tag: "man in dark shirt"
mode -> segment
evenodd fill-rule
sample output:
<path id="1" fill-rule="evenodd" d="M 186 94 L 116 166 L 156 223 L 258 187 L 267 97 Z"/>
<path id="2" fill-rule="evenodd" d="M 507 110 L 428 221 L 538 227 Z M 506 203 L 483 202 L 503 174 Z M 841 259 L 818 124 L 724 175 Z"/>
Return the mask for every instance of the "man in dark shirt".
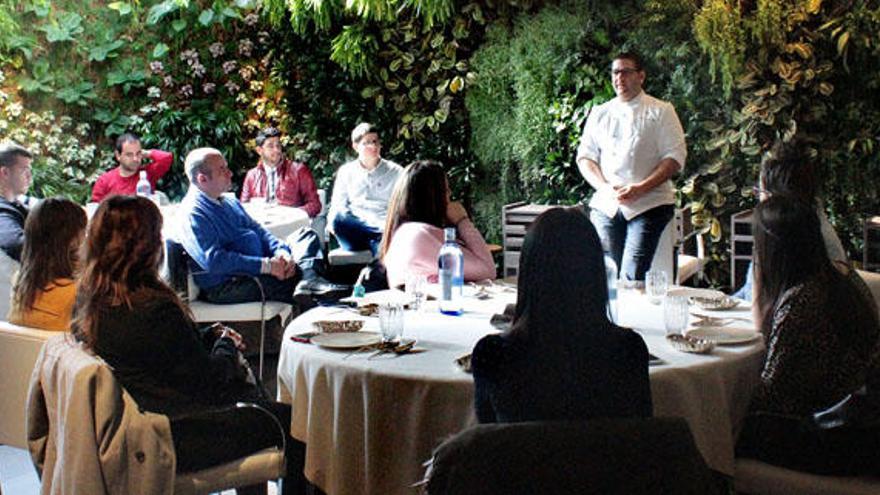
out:
<path id="1" fill-rule="evenodd" d="M 19 261 L 24 238 L 24 224 L 28 211 L 26 207 L 17 198 L 26 193 L 30 187 L 32 175 L 31 166 L 33 156 L 26 148 L 14 143 L 2 143 L 0 147 L 0 248 L 13 259 Z"/>

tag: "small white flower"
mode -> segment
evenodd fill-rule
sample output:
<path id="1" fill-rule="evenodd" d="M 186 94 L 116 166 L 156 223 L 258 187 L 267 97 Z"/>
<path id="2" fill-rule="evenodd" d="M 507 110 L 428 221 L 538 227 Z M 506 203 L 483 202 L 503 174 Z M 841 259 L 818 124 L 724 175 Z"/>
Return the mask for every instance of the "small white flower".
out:
<path id="1" fill-rule="evenodd" d="M 192 49 L 188 49 L 181 53 L 180 58 L 181 61 L 185 61 L 190 66 L 198 62 L 199 58 L 197 50 Z"/>
<path id="2" fill-rule="evenodd" d="M 152 86 L 148 88 L 147 92 L 147 96 L 150 98 L 160 98 L 161 96 L 161 89 L 155 86 Z"/>
<path id="3" fill-rule="evenodd" d="M 154 61 L 150 63 L 150 67 L 151 71 L 155 74 L 161 73 L 164 69 L 162 62 L 158 61 Z"/>
<path id="4" fill-rule="evenodd" d="M 206 82 L 208 83 L 203 84 L 202 89 L 205 94 L 209 94 L 214 93 L 214 92 L 216 88 L 216 84 L 211 82 Z"/>
<path id="5" fill-rule="evenodd" d="M 239 41 L 238 50 L 239 55 L 246 57 L 250 57 L 254 46 L 253 42 L 249 38 L 245 38 Z"/>
<path id="6" fill-rule="evenodd" d="M 180 95 L 185 98 L 188 98 L 192 96 L 193 92 L 192 86 L 188 84 L 183 86 L 182 86 L 179 91 Z"/>
<path id="7" fill-rule="evenodd" d="M 209 50 L 213 58 L 217 58 L 225 53 L 225 48 L 223 44 L 219 42 L 215 42 L 209 46 Z"/>
<path id="8" fill-rule="evenodd" d="M 239 75 L 246 81 L 248 81 L 256 74 L 256 70 L 252 65 L 247 65 L 242 67 L 239 71 Z"/>
<path id="9" fill-rule="evenodd" d="M 232 81 L 228 81 L 225 85 L 225 86 L 230 94 L 236 94 L 239 90 L 240 89 L 239 85 Z"/>
<path id="10" fill-rule="evenodd" d="M 21 104 L 17 102 L 13 102 L 7 106 L 7 113 L 12 117 L 19 117 L 24 109 Z"/>
<path id="11" fill-rule="evenodd" d="M 227 61 L 222 64 L 222 68 L 224 72 L 224 74 L 228 74 L 236 69 L 237 65 L 236 61 L 232 60 L 228 61 Z"/>
<path id="12" fill-rule="evenodd" d="M 259 21 L 259 16 L 255 13 L 251 13 L 246 16 L 244 20 L 245 24 L 252 27 L 256 25 Z"/>

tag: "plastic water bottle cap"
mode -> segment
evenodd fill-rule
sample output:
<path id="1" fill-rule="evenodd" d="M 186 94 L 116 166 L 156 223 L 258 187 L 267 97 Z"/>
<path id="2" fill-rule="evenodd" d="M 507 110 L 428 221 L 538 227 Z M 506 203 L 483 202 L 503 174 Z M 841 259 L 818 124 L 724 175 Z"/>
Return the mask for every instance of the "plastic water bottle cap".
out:
<path id="1" fill-rule="evenodd" d="M 359 298 L 361 298 L 365 296 L 365 287 L 362 285 L 354 285 L 353 290 L 352 297 Z"/>

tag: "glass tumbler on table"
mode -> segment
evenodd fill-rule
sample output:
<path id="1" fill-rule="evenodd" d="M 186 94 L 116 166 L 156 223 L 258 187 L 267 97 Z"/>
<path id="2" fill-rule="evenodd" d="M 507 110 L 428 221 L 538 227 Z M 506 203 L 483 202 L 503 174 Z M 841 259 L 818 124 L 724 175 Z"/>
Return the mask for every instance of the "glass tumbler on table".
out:
<path id="1" fill-rule="evenodd" d="M 383 342 L 399 342 L 403 336 L 404 328 L 404 312 L 402 304 L 392 303 L 381 304 L 378 309 L 379 323 Z"/>
<path id="2" fill-rule="evenodd" d="M 645 281 L 646 287 L 646 292 L 652 304 L 660 304 L 667 292 L 668 288 L 668 279 L 665 271 L 651 270 L 646 273 Z"/>
<path id="3" fill-rule="evenodd" d="M 667 335 L 678 334 L 682 334 L 687 327 L 689 318 L 689 302 L 688 297 L 679 295 L 667 295 L 664 299 L 663 309 L 664 317 L 664 322 Z"/>
<path id="4" fill-rule="evenodd" d="M 425 294 L 427 283 L 427 278 L 424 274 L 416 273 L 408 273 L 405 282 L 405 291 L 411 301 L 411 308 L 417 311 L 421 309 L 425 299 Z"/>

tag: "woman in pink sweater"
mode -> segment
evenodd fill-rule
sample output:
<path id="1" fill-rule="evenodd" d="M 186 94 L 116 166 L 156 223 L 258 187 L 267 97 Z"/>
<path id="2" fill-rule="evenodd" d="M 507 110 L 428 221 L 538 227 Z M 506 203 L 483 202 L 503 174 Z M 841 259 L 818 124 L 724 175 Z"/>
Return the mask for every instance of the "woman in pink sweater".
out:
<path id="1" fill-rule="evenodd" d="M 495 278 L 495 267 L 493 258 L 483 238 L 469 219 L 466 211 L 460 203 L 450 201 L 447 178 L 441 164 L 435 161 L 424 160 L 411 163 L 399 178 L 391 197 L 379 256 L 386 268 L 389 286 L 396 287 L 403 285 L 408 274 L 425 274 L 430 282 L 436 282 L 438 274 L 438 254 L 443 242 L 443 227 L 455 226 L 457 230 L 457 239 L 464 255 L 464 275 L 466 282 Z"/>

